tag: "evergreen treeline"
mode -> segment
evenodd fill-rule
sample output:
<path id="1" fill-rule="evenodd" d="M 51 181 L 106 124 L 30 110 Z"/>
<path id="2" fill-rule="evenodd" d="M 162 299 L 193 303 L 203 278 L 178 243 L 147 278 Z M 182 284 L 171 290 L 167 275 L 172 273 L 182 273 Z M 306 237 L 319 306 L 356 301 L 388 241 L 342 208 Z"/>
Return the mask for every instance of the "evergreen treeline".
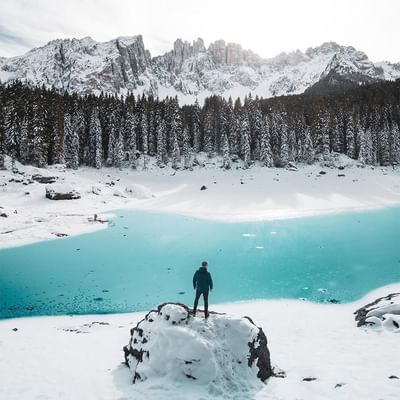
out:
<path id="1" fill-rule="evenodd" d="M 23 163 L 41 167 L 56 163 L 65 163 L 67 167 L 77 169 L 81 164 L 100 168 L 104 166 L 136 166 L 139 156 L 145 168 L 149 156 L 156 157 L 158 165 L 162 166 L 170 162 L 174 168 L 188 168 L 192 166 L 197 152 L 205 152 L 212 156 L 218 154 L 223 155 L 223 167 L 230 168 L 233 159 L 240 157 L 246 167 L 257 161 L 268 167 L 274 166 L 283 167 L 291 161 L 311 164 L 318 158 L 328 157 L 330 152 L 343 153 L 368 164 L 387 165 L 400 163 L 400 81 L 363 86 L 323 96 L 307 95 L 288 96 L 263 100 L 249 96 L 242 103 L 239 98 L 235 102 L 216 96 L 207 98 L 202 107 L 197 103 L 180 107 L 176 98 L 161 100 L 148 96 L 135 97 L 130 95 L 123 99 L 106 95 L 83 97 L 41 88 L 29 88 L 18 82 L 0 86 L 0 165 L 4 153 Z"/>

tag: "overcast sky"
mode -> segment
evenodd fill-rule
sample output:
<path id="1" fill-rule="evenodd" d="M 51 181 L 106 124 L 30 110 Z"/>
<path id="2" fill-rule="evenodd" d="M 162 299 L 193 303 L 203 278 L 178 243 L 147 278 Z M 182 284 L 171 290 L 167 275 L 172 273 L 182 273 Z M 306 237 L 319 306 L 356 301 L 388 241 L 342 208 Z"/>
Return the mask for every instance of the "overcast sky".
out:
<path id="1" fill-rule="evenodd" d="M 143 35 L 145 44 L 153 56 L 169 50 L 177 37 L 191 41 L 201 36 L 207 45 L 216 39 L 224 39 L 228 42 L 236 42 L 264 57 L 272 57 L 283 51 L 289 52 L 298 49 L 304 51 L 310 46 L 315 47 L 327 41 L 335 41 L 344 45 L 351 45 L 365 52 L 372 61 L 387 60 L 400 63 L 400 0 L 139 0 L 0 0 L 0 56 L 7 57 L 22 54 L 33 47 L 43 45 L 52 39 L 91 36 L 94 40 L 105 41 L 121 36 Z"/>

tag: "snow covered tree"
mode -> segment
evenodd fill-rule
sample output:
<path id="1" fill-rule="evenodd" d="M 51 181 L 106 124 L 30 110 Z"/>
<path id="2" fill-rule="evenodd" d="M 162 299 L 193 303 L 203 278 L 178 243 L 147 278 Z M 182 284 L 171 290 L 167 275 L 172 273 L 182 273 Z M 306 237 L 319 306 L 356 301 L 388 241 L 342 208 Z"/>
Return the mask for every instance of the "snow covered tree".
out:
<path id="1" fill-rule="evenodd" d="M 157 165 L 160 166 L 164 166 L 164 164 L 167 158 L 166 138 L 165 137 L 166 127 L 165 122 L 161 117 L 158 119 L 157 132 L 157 155 L 156 153 L 157 159 Z"/>
<path id="2" fill-rule="evenodd" d="M 184 168 L 187 169 L 191 167 L 191 152 L 190 145 L 189 130 L 187 126 L 185 126 L 183 130 L 183 138 L 182 149 L 182 153 L 184 160 Z"/>
<path id="3" fill-rule="evenodd" d="M 192 125 L 193 145 L 193 150 L 195 154 L 199 153 L 201 148 L 201 139 L 200 134 L 201 136 L 200 125 L 200 109 L 199 104 L 197 98 L 196 100 L 193 109 Z"/>
<path id="4" fill-rule="evenodd" d="M 370 129 L 366 129 L 368 130 L 362 130 L 360 133 L 360 148 L 358 158 L 358 160 L 366 164 L 371 164 L 373 160 L 372 151 L 372 137 Z"/>
<path id="5" fill-rule="evenodd" d="M 125 123 L 126 150 L 128 154 L 129 163 L 132 168 L 136 168 L 136 153 L 137 149 L 136 144 L 137 119 L 132 111 L 128 111 Z"/>
<path id="6" fill-rule="evenodd" d="M 172 168 L 177 169 L 179 168 L 180 160 L 180 150 L 178 142 L 177 132 L 175 131 L 172 132 L 173 137 L 173 141 L 172 158 Z"/>
<path id="7" fill-rule="evenodd" d="M 274 161 L 273 163 L 273 159 L 272 152 L 270 142 L 270 131 L 269 122 L 267 117 L 265 117 L 263 126 L 261 132 L 260 154 L 259 158 L 263 165 L 267 167 L 273 167 Z"/>
<path id="8" fill-rule="evenodd" d="M 79 138 L 78 133 L 73 127 L 70 114 L 65 114 L 64 121 L 64 138 L 65 160 L 67 168 L 78 169 L 79 165 Z"/>
<path id="9" fill-rule="evenodd" d="M 102 167 L 103 158 L 102 137 L 102 131 L 99 118 L 99 113 L 97 108 L 94 108 L 91 114 L 89 128 L 90 145 L 91 163 L 92 166 L 98 169 Z"/>
<path id="10" fill-rule="evenodd" d="M 251 153 L 250 142 L 250 127 L 248 118 L 245 112 L 242 116 L 241 120 L 240 140 L 241 140 L 240 146 L 240 150 L 242 157 L 244 168 L 248 168 L 249 166 Z"/>
<path id="11" fill-rule="evenodd" d="M 352 119 L 351 115 L 347 123 L 346 134 L 346 146 L 347 144 L 346 154 L 351 158 L 355 159 L 356 157 L 356 130 L 353 118 Z"/>
<path id="12" fill-rule="evenodd" d="M 311 136 L 310 128 L 307 126 L 304 127 L 304 132 L 302 136 L 302 142 L 301 146 L 302 150 L 301 155 L 301 160 L 306 163 L 308 164 L 312 164 L 314 162 L 315 158 L 315 153 Z"/>
<path id="13" fill-rule="evenodd" d="M 143 169 L 146 169 L 147 167 L 148 144 L 148 128 L 147 117 L 145 113 L 142 114 L 141 125 L 141 137 L 142 143 L 143 163 Z"/>
<path id="14" fill-rule="evenodd" d="M 222 137 L 222 144 L 223 164 L 223 168 L 228 169 L 232 168 L 231 167 L 231 161 L 228 136 L 225 132 Z"/>

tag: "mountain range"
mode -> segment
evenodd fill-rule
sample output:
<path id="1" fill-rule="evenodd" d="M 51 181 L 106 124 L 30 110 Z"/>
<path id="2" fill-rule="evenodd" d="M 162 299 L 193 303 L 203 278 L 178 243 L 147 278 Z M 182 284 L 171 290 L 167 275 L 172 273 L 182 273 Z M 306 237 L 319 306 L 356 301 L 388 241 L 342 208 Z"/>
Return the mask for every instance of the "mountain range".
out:
<path id="1" fill-rule="evenodd" d="M 10 58 L 0 58 L 0 82 L 5 82 L 17 79 L 30 84 L 51 87 L 81 94 L 96 94 L 105 93 L 123 95 L 130 93 L 152 95 L 162 98 L 177 95 L 181 104 L 193 103 L 196 98 L 200 101 L 213 94 L 231 98 L 242 97 L 250 93 L 265 98 L 277 96 L 303 93 L 307 90 L 324 90 L 345 85 L 357 85 L 385 80 L 395 80 L 400 78 L 400 63 L 381 62 L 376 64 L 369 60 L 366 54 L 349 46 L 342 46 L 333 42 L 327 42 L 318 47 L 307 49 L 304 53 L 298 50 L 290 53 L 282 53 L 273 58 L 264 59 L 250 50 L 245 50 L 238 44 L 218 40 L 206 47 L 203 40 L 199 38 L 192 43 L 178 39 L 174 42 L 173 49 L 162 55 L 153 57 L 145 47 L 142 36 L 121 37 L 100 44 L 89 37 L 81 39 L 62 39 L 54 40 L 42 47 L 35 48 L 23 55 Z"/>

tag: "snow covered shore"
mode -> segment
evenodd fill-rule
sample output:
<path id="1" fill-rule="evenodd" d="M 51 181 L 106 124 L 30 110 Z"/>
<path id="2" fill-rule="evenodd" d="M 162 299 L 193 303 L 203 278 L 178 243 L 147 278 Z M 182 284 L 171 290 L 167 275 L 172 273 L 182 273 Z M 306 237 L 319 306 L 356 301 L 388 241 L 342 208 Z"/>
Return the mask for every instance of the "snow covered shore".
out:
<path id="1" fill-rule="evenodd" d="M 287 218 L 326 213 L 374 208 L 400 204 L 400 169 L 361 167 L 351 160 L 342 155 L 336 166 L 330 167 L 318 165 L 300 167 L 296 170 L 282 169 L 272 169 L 255 166 L 247 170 L 240 169 L 224 170 L 219 167 L 221 161 L 210 159 L 205 167 L 192 170 L 157 169 L 150 162 L 148 170 L 116 169 L 104 168 L 100 170 L 81 168 L 77 171 L 67 170 L 60 166 L 54 166 L 44 170 L 20 165 L 16 166 L 22 174 L 14 174 L 10 170 L 0 171 L 0 213 L 8 217 L 0 217 L 0 248 L 13 246 L 101 229 L 108 225 L 93 221 L 95 212 L 103 220 L 112 216 L 112 211 L 119 209 L 140 209 L 189 215 L 196 217 L 233 221 Z M 31 181 L 30 177 L 35 174 L 56 177 L 56 186 L 69 188 L 78 192 L 82 198 L 74 200 L 50 200 L 45 198 L 46 184 Z M 204 185 L 207 189 L 199 190 Z M 338 165 L 346 168 L 338 169 Z"/>
<path id="2" fill-rule="evenodd" d="M 400 284 L 379 288 L 357 302 L 342 305 L 314 304 L 295 300 L 257 301 L 212 305 L 213 310 L 237 316 L 250 315 L 266 333 L 271 354 L 271 360 L 286 372 L 286 378 L 271 378 L 266 385 L 255 389 L 249 385 L 238 392 L 220 392 L 218 386 L 202 385 L 191 380 L 186 383 L 178 383 L 167 380 L 154 383 L 150 380 L 133 385 L 129 369 L 124 365 L 122 348 L 129 337 L 129 331 L 143 317 L 144 313 L 112 315 L 74 316 L 12 319 L 0 321 L 0 369 L 1 373 L 0 398 L 8 400 L 70 399 L 79 400 L 132 400 L 136 399 L 159 400 L 207 399 L 310 400 L 350 399 L 365 400 L 398 400 L 400 391 L 400 368 L 398 355 L 400 350 L 398 334 L 385 330 L 374 330 L 356 327 L 353 311 L 381 296 L 400 291 Z"/>

